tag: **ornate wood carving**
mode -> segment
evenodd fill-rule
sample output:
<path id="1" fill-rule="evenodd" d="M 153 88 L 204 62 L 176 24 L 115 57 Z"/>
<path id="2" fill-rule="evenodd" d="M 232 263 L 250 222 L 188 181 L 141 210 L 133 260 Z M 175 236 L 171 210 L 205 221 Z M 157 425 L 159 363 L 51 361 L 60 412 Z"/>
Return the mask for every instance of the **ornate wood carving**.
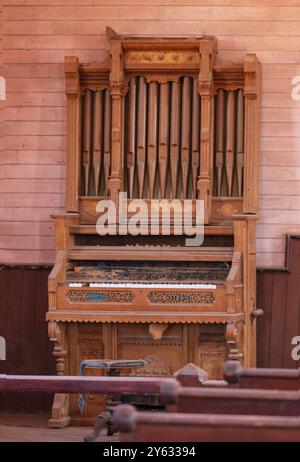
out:
<path id="1" fill-rule="evenodd" d="M 134 295 L 128 291 L 117 292 L 111 291 L 86 291 L 82 292 L 78 291 L 69 291 L 68 296 L 69 300 L 73 303 L 81 302 L 90 303 L 94 302 L 115 303 L 132 303 L 134 299 Z"/>
<path id="2" fill-rule="evenodd" d="M 210 292 L 206 293 L 181 292 L 174 292 L 176 293 L 168 292 L 156 292 L 152 291 L 148 296 L 149 302 L 153 304 L 210 304 L 214 303 L 216 299 L 214 294 Z"/>
<path id="3" fill-rule="evenodd" d="M 66 325 L 52 321 L 48 323 L 48 332 L 50 341 L 54 342 L 54 349 L 53 354 L 56 359 L 56 365 L 57 375 L 64 375 L 68 373 L 68 352 L 66 348 Z M 69 396 L 58 392 L 55 396 L 52 408 L 52 415 L 49 421 L 49 426 L 54 428 L 59 427 L 64 427 L 70 424 L 69 407 Z"/>
<path id="4" fill-rule="evenodd" d="M 55 344 L 54 353 L 59 374 L 78 371 L 80 358 L 104 356 L 108 359 L 134 359 L 138 356 L 150 357 L 148 366 L 140 374 L 170 374 L 190 361 L 208 370 L 211 379 L 220 377 L 224 360 L 228 357 L 236 359 L 241 357 L 245 367 L 255 366 L 255 251 L 255 223 L 258 206 L 258 175 L 260 67 L 255 55 L 247 54 L 243 63 L 233 64 L 217 60 L 217 43 L 215 37 L 134 37 L 120 34 L 107 27 L 109 56 L 103 63 L 79 64 L 77 57 L 67 57 L 65 63 L 68 125 L 67 213 L 55 216 L 57 253 L 55 265 L 49 278 L 49 335 Z M 127 206 L 133 207 L 135 197 L 145 199 L 147 211 L 151 210 L 152 199 L 165 199 L 162 207 L 165 212 L 174 198 L 181 206 L 184 199 L 191 199 L 191 209 L 195 220 L 196 199 L 204 200 L 204 242 L 202 246 L 185 247 L 186 235 L 178 236 L 173 228 L 168 237 L 160 225 L 156 236 L 146 236 L 150 228 L 143 222 L 138 236 L 121 235 L 124 230 L 116 223 L 117 236 L 98 236 L 95 225 L 99 214 L 95 206 L 100 199 L 112 199 L 118 210 L 119 192 L 128 193 Z M 52 425 L 62 425 L 68 422 L 68 400 L 66 396 L 55 396 Z M 74 399 L 71 403 L 72 415 L 77 414 Z M 171 224 L 177 223 L 179 218 L 172 216 Z M 97 410 L 90 399 L 89 409 Z M 95 283 L 110 283 L 99 287 Z"/>
<path id="5" fill-rule="evenodd" d="M 206 225 L 210 222 L 211 208 L 211 203 L 212 187 L 211 183 L 212 171 L 212 163 L 211 154 L 212 150 L 213 114 L 213 66 L 215 61 L 216 49 L 216 39 L 209 37 L 201 40 L 200 47 L 200 70 L 198 80 L 198 90 L 201 97 L 201 121 L 200 144 L 200 172 L 197 186 L 198 194 L 198 198 L 204 201 L 204 221 Z"/>

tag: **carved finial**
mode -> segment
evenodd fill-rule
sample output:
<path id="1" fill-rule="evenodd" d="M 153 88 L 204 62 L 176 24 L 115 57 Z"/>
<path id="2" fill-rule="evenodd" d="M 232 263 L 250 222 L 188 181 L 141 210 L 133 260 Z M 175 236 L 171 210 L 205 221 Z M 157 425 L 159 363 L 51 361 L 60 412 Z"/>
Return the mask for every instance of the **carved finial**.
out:
<path id="1" fill-rule="evenodd" d="M 241 365 L 238 361 L 232 360 L 225 362 L 223 374 L 225 379 L 228 383 L 238 383 L 241 370 Z"/>
<path id="2" fill-rule="evenodd" d="M 106 29 L 106 34 L 108 39 L 111 40 L 118 40 L 120 39 L 120 35 L 113 29 L 111 27 L 107 26 Z"/>

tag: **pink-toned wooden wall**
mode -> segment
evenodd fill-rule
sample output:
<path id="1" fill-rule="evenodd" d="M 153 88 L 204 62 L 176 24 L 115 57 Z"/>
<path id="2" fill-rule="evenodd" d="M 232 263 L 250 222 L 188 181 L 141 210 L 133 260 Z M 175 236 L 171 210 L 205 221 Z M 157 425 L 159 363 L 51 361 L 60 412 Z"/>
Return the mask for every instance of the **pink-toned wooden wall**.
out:
<path id="1" fill-rule="evenodd" d="M 0 71 L 7 79 L 7 101 L 0 103 L 3 122 L 1 130 L 0 207 L 0 263 L 52 263 L 54 256 L 53 226 L 48 215 L 64 207 L 66 144 L 66 111 L 65 106 L 63 62 L 65 55 L 77 55 L 82 63 L 101 59 L 106 55 L 105 26 L 109 25 L 122 33 L 163 35 L 168 34 L 214 34 L 218 37 L 219 56 L 226 60 L 240 61 L 246 52 L 256 52 L 262 63 L 263 83 L 261 137 L 260 201 L 261 215 L 258 227 L 258 266 L 284 266 L 285 232 L 300 233 L 300 102 L 291 98 L 292 78 L 300 74 L 300 0 L 107 0 L 2 0 L 2 37 L 0 53 L 3 65 Z"/>

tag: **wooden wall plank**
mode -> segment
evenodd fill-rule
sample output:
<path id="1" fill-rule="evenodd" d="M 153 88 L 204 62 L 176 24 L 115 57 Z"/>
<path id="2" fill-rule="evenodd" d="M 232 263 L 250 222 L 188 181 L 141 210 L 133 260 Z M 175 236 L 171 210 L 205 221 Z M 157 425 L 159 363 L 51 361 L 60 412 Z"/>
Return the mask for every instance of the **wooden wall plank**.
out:
<path id="1" fill-rule="evenodd" d="M 270 335 L 272 312 L 272 303 L 273 281 L 273 273 L 263 272 L 258 275 L 257 292 L 258 301 L 257 306 L 264 310 L 264 314 L 263 318 L 258 319 L 257 324 L 257 363 L 258 367 L 263 367 L 264 364 L 268 364 L 269 360 L 269 351 Z"/>
<path id="2" fill-rule="evenodd" d="M 50 269 L 46 268 L 17 267 L 19 268 L 2 267 L 0 271 L 0 287 L 1 293 L 0 316 L 0 335 L 5 335 L 7 346 L 7 360 L 1 363 L 1 373 L 14 374 L 55 374 L 55 367 L 47 334 L 47 325 L 45 321 L 45 314 L 47 310 L 47 280 Z M 49 411 L 51 407 L 51 397 L 40 394 L 16 394 L 0 394 L 0 410 L 5 411 L 26 412 Z"/>
<path id="3" fill-rule="evenodd" d="M 262 94 L 261 169 L 260 188 L 262 213 L 259 224 L 258 265 L 284 265 L 284 233 L 299 229 L 300 220 L 297 203 L 300 203 L 300 135 L 300 103 L 291 98 L 293 76 L 300 75 L 300 5 L 298 0 L 207 0 L 203 2 L 196 0 L 145 0 L 141 9 L 139 0 L 112 0 L 108 3 L 102 0 L 3 0 L 3 68 L 7 83 L 7 99 L 4 104 L 5 112 L 3 152 L 0 161 L 6 167 L 1 169 L 0 195 L 5 206 L 6 217 L 1 232 L 21 236 L 18 220 L 32 230 L 32 240 L 27 239 L 28 249 L 11 249 L 11 240 L 6 238 L 7 248 L 2 244 L 0 251 L 0 262 L 16 263 L 22 259 L 28 260 L 32 244 L 42 230 L 39 226 L 29 227 L 30 211 L 32 207 L 32 218 L 49 222 L 45 215 L 63 207 L 66 149 L 66 99 L 64 93 L 64 75 L 63 64 L 65 55 L 78 55 L 81 62 L 99 61 L 107 57 L 105 29 L 108 24 L 121 33 L 163 35 L 193 35 L 210 34 L 218 36 L 219 58 L 236 62 L 242 59 L 246 52 L 256 52 L 262 63 Z M 48 251 L 49 240 L 41 240 L 40 249 L 31 254 L 35 263 L 51 257 Z M 20 211 L 14 211 L 19 205 L 17 194 L 24 194 L 25 218 L 20 217 Z M 44 194 L 45 200 L 42 206 L 40 198 Z M 268 236 L 273 239 L 267 244 Z M 34 195 L 39 198 L 34 203 Z"/>
<path id="4" fill-rule="evenodd" d="M 287 288 L 289 277 L 287 273 L 280 272 L 272 274 L 273 283 L 271 303 L 272 303 L 271 314 L 270 335 L 268 361 L 268 367 L 284 367 L 285 364 L 283 360 L 285 325 L 285 319 L 287 296 Z"/>

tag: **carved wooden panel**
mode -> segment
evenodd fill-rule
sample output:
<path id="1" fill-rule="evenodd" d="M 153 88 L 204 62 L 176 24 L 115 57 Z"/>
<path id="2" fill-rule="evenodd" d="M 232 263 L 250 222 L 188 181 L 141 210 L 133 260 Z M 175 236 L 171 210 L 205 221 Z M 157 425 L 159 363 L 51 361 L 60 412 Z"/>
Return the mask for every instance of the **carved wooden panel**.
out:
<path id="1" fill-rule="evenodd" d="M 170 375 L 172 374 L 184 364 L 184 353 L 186 346 L 182 325 L 169 325 L 163 334 L 161 340 L 155 340 L 149 331 L 149 324 L 138 325 L 118 324 L 117 333 L 117 341 L 118 359 L 135 359 L 148 357 L 149 356 L 157 358 L 153 363 L 145 367 L 145 375 L 158 375 L 161 367 L 164 371 L 168 370 Z"/>
<path id="2" fill-rule="evenodd" d="M 104 357 L 103 328 L 101 324 L 89 323 L 82 323 L 69 326 L 70 350 L 71 363 L 70 368 L 70 373 L 73 375 L 79 375 L 80 361 L 87 359 L 98 359 Z M 83 411 L 79 411 L 77 403 L 78 395 L 72 395 L 70 401 L 71 412 L 73 423 L 81 424 L 82 420 L 94 416 L 104 408 L 105 402 L 105 396 L 101 395 L 94 395 L 88 394 L 85 395 L 86 407 Z M 91 369 L 87 368 L 84 371 L 84 375 L 104 375 L 104 370 Z"/>
<path id="3" fill-rule="evenodd" d="M 199 342 L 199 364 L 201 368 L 205 370 L 208 374 L 209 379 L 223 379 L 223 364 L 227 357 L 227 349 L 225 340 L 224 335 L 224 326 L 215 324 L 210 326 L 204 326 L 200 327 Z"/>

